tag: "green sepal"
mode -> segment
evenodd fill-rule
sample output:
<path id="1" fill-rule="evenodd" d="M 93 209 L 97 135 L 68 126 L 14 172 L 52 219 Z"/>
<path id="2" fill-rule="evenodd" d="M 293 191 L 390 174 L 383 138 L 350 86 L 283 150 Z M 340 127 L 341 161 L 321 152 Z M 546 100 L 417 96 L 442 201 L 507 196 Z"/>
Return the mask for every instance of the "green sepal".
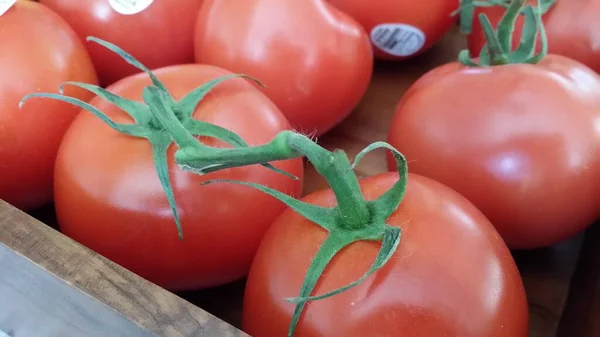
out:
<path id="1" fill-rule="evenodd" d="M 145 105 L 139 102 L 116 95 L 105 89 L 99 86 L 85 83 L 68 81 L 60 85 L 59 90 L 60 94 L 64 95 L 64 87 L 67 85 L 75 86 L 88 91 L 100 97 L 109 102 L 128 114 L 133 120 L 139 124 L 146 124 L 150 122 L 151 116 L 149 108 Z"/>
<path id="2" fill-rule="evenodd" d="M 136 137 L 146 138 L 148 134 L 147 130 L 142 126 L 135 124 L 128 124 L 116 123 L 109 118 L 105 113 L 88 103 L 78 99 L 58 94 L 46 93 L 35 93 L 24 96 L 19 104 L 20 109 L 26 101 L 32 98 L 46 98 L 53 99 L 67 103 L 68 103 L 90 112 L 107 124 L 108 126 L 117 131 L 124 134 Z"/>
<path id="3" fill-rule="evenodd" d="M 467 35 L 472 32 L 472 24 L 474 19 L 475 7 L 491 7 L 498 6 L 506 8 L 509 8 L 511 1 L 509 0 L 485 0 L 481 1 L 467 0 L 461 0 L 459 8 L 450 14 L 453 16 L 460 14 L 460 30 L 461 34 Z M 540 15 L 544 15 L 556 4 L 557 0 L 538 0 L 538 6 Z M 520 14 L 524 14 L 525 10 L 522 10 Z"/>
<path id="4" fill-rule="evenodd" d="M 379 141 L 371 144 L 358 153 L 352 166 L 353 170 L 357 166 L 362 158 L 369 153 L 378 149 L 388 149 L 392 154 L 396 164 L 396 170 L 399 175 L 398 181 L 389 189 L 374 201 L 370 201 L 368 202 L 373 209 L 373 214 L 377 216 L 373 221 L 382 223 L 394 213 L 405 195 L 408 183 L 408 165 L 405 156 L 388 143 Z"/>
<path id="5" fill-rule="evenodd" d="M 92 36 L 88 36 L 86 41 L 94 42 L 101 45 L 106 48 L 117 54 L 128 63 L 133 66 L 146 73 L 150 78 L 154 86 L 159 88 L 168 94 L 168 91 L 166 87 L 154 74 L 150 69 L 145 66 L 134 57 L 133 56 L 114 44 L 111 43 Z"/>
<path id="6" fill-rule="evenodd" d="M 526 0 L 513 0 L 498 25 L 496 30 L 493 29 L 489 20 L 485 14 L 480 14 L 479 17 L 487 41 L 482 52 L 487 52 L 476 62 L 472 59 L 468 50 L 462 50 L 459 54 L 458 61 L 468 67 L 493 66 L 511 64 L 535 64 L 541 61 L 548 53 L 548 43 L 545 28 L 541 18 L 543 14 L 542 11 L 549 8 L 549 5 L 545 5 L 539 2 L 535 9 L 529 5 L 525 5 Z M 519 46 L 515 51 L 512 51 L 512 39 L 517 19 L 521 11 L 524 15 L 524 25 Z M 535 54 L 537 35 L 539 32 L 542 43 L 542 49 L 540 53 Z"/>
<path id="7" fill-rule="evenodd" d="M 537 15 L 534 15 L 539 29 L 540 42 L 541 46 L 541 51 L 536 55 L 527 60 L 526 63 L 535 64 L 539 63 L 548 53 L 548 39 L 545 27 L 543 23 L 541 18 L 542 12 L 538 5 Z M 534 39 L 533 50 L 536 46 Z"/>
<path id="8" fill-rule="evenodd" d="M 318 224 L 320 226 L 329 231 L 333 230 L 335 223 L 334 210 L 331 208 L 327 208 L 314 205 L 304 202 L 279 191 L 259 184 L 235 180 L 215 179 L 213 180 L 209 180 L 202 183 L 203 185 L 217 183 L 226 183 L 242 185 L 254 188 L 277 199 L 307 219 Z"/>
<path id="9" fill-rule="evenodd" d="M 357 286 L 361 284 L 373 274 L 382 268 L 389 261 L 396 251 L 399 245 L 401 238 L 401 229 L 397 227 L 387 226 L 383 235 L 379 235 L 371 239 L 375 241 L 382 241 L 382 245 L 374 262 L 368 271 L 359 279 L 345 286 L 321 295 L 304 297 L 287 298 L 288 302 L 297 303 L 319 300 L 331 297 Z M 370 240 L 368 238 L 362 238 L 359 240 Z"/>
<path id="10" fill-rule="evenodd" d="M 345 247 L 352 243 L 352 241 L 340 236 L 330 234 L 323 243 L 314 257 L 305 275 L 299 294 L 299 298 L 309 297 L 313 291 L 318 281 L 333 258 Z M 307 301 L 301 301 L 296 303 L 289 327 L 287 336 L 292 337 L 294 334 L 302 314 L 307 303 Z"/>
<path id="11" fill-rule="evenodd" d="M 181 222 L 177 208 L 168 168 L 168 156 L 167 158 L 168 149 L 173 142 L 170 136 L 164 133 L 153 133 L 148 139 L 152 146 L 153 158 L 157 174 L 170 207 L 176 223 L 178 235 L 180 239 L 183 239 L 183 234 Z"/>
<path id="12" fill-rule="evenodd" d="M 176 114 L 183 114 L 180 117 L 192 118 L 192 115 L 200 101 L 213 89 L 221 83 L 231 79 L 240 78 L 248 79 L 264 87 L 264 86 L 257 78 L 244 74 L 233 74 L 229 75 L 225 75 L 207 82 L 203 85 L 190 92 L 175 104 L 175 110 Z"/>

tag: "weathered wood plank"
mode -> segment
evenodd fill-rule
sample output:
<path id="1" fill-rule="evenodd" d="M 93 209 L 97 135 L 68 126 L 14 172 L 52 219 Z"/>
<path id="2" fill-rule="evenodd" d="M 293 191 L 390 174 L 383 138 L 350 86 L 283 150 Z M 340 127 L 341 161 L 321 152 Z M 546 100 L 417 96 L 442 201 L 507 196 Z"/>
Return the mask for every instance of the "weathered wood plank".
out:
<path id="1" fill-rule="evenodd" d="M 81 291 L 111 308 L 145 330 L 161 336 L 173 337 L 202 336 L 219 336 L 228 337 L 247 336 L 240 331 L 216 317 L 167 291 L 145 280 L 100 256 L 26 214 L 17 210 L 5 202 L 0 201 L 0 242 L 45 270 L 72 286 L 72 292 Z M 48 278 L 28 277 L 28 273 L 38 273 L 32 269 L 22 274 L 12 275 L 3 271 L 16 268 L 14 258 L 8 258 L 8 253 L 4 252 L 0 264 L 4 289 L 19 284 L 21 288 L 34 290 L 42 287 L 48 294 L 66 290 Z M 65 305 L 76 306 L 81 305 L 76 301 L 69 302 L 70 298 L 65 298 Z M 116 330 L 110 336 L 127 335 L 125 331 Z M 16 306 L 11 311 L 17 312 L 23 310 Z M 0 306 L 5 306 L 3 297 L 0 297 Z M 143 336 L 141 332 L 131 336 Z M 43 335 L 49 337 L 65 335 Z M 69 296 L 78 297 L 74 294 Z"/>

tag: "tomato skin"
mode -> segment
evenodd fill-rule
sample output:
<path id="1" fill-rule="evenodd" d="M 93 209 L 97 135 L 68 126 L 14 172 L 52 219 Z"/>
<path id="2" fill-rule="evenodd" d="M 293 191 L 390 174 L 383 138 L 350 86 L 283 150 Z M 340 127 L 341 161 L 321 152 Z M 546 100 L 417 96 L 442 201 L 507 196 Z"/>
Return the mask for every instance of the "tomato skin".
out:
<path id="1" fill-rule="evenodd" d="M 537 65 L 511 65 L 488 68 L 467 68 L 457 63 L 444 65 L 425 75 L 411 87 L 398 106 L 391 125 L 388 141 L 408 158 L 410 171 L 430 177 L 458 191 L 477 206 L 492 222 L 511 248 L 533 248 L 553 245 L 574 235 L 589 225 L 599 216 L 600 176 L 600 79 L 592 70 L 574 61 L 561 56 L 550 55 Z M 388 158 L 390 170 L 392 161 Z"/>
<path id="2" fill-rule="evenodd" d="M 430 48 L 442 38 L 453 26 L 457 20 L 457 16 L 451 14 L 459 7 L 459 0 L 411 1 L 381 0 L 366 1 L 362 0 L 327 0 L 331 4 L 360 22 L 370 35 L 374 27 L 381 24 L 402 24 L 409 25 L 420 30 L 425 35 L 425 41 L 422 47 L 416 52 L 408 56 L 397 56 L 389 53 L 373 44 L 375 58 L 385 60 L 400 60 L 420 54 Z"/>
<path id="3" fill-rule="evenodd" d="M 61 0 L 40 0 L 41 3 L 49 7 L 66 19 L 84 41 L 90 35 L 115 44 L 129 53 L 150 69 L 193 62 L 193 28 L 197 13 L 203 0 L 154 1 L 146 10 L 134 15 L 123 15 L 113 10 L 107 0 L 89 0 L 83 1 Z M 112 52 L 94 43 L 87 42 L 86 46 L 91 56 L 103 86 L 109 85 L 125 77 L 140 72 L 136 68 L 124 62 Z"/>
<path id="4" fill-rule="evenodd" d="M 433 180 L 409 173 L 407 193 L 397 211 L 389 218 L 388 223 L 403 228 L 402 238 L 398 249 L 386 266 L 357 287 L 329 298 L 308 303 L 294 337 L 339 336 L 355 337 L 372 336 L 396 336 L 427 337 L 434 336 L 479 337 L 506 336 L 523 337 L 528 335 L 528 309 L 523 285 L 511 254 L 489 221 L 471 204 L 457 193 Z M 297 296 L 307 268 L 327 234 L 324 230 L 287 208 L 268 230 L 261 244 L 250 271 L 244 299 L 243 329 L 254 337 L 269 337 L 286 336 L 294 305 L 284 299 Z M 380 245 L 373 242 L 362 241 L 345 248 L 332 261 L 316 286 L 314 294 L 321 294 L 348 284 L 362 276 L 374 260 Z M 361 180 L 361 187 L 366 198 L 372 200 L 391 187 L 398 178 L 397 173 L 386 173 Z M 335 205 L 335 198 L 330 190 L 312 193 L 303 200 L 321 206 Z"/>
<path id="5" fill-rule="evenodd" d="M 562 55 L 583 63 L 597 72 L 600 72 L 600 33 L 600 22 L 597 18 L 600 14 L 600 0 L 559 0 L 543 17 L 544 25 L 547 33 L 550 53 Z M 479 54 L 485 42 L 485 38 L 479 20 L 475 18 L 472 32 L 468 37 L 468 46 L 473 56 Z M 476 13 L 486 13 L 495 28 L 505 11 L 502 7 L 489 7 L 487 8 L 477 8 Z M 524 22 L 522 14 L 517 21 L 515 32 L 517 38 L 513 39 L 513 48 L 517 48 Z M 538 35 L 537 46 L 537 51 L 541 51 L 541 42 Z M 537 1 L 530 0 L 531 5 L 535 5 Z"/>
<path id="6" fill-rule="evenodd" d="M 201 186 L 201 182 L 212 179 L 230 179 L 260 183 L 293 195 L 301 195 L 302 179 L 296 181 L 258 165 L 227 170 L 201 176 L 180 170 L 172 159 L 177 146 L 171 145 L 168 154 L 168 163 L 176 201 L 181 219 L 184 239 L 180 242 L 174 220 L 155 169 L 149 141 L 119 134 L 87 111 L 79 115 L 68 131 L 61 145 L 56 165 L 55 186 L 56 207 L 60 229 L 68 236 L 147 279 L 170 290 L 190 290 L 223 284 L 245 276 L 264 232 L 284 207 L 281 203 L 249 187 L 224 183 Z M 216 87 L 199 105 L 193 117 L 230 129 L 238 134 L 252 146 L 263 144 L 271 140 L 278 131 L 291 128 L 282 114 L 269 99 L 246 80 L 234 78 Z M 192 64 L 162 68 L 154 72 L 176 99 L 208 81 L 231 73 L 213 66 Z M 146 75 L 140 74 L 126 78 L 109 87 L 110 91 L 124 97 L 141 101 L 142 88 L 151 84 Z M 95 98 L 90 102 L 118 122 L 132 122 L 129 117 L 106 102 Z M 302 178 L 303 167 L 301 158 L 273 163 L 276 167 Z M 204 140 L 208 145 L 225 146 L 220 141 Z"/>
<path id="7" fill-rule="evenodd" d="M 311 133 L 317 130 L 316 135 L 321 135 L 343 120 L 357 104 L 367 89 L 372 73 L 373 57 L 367 34 L 352 18 L 334 8 L 323 0 L 286 1 L 274 0 L 232 1 L 206 0 L 198 16 L 195 35 L 195 62 L 216 65 L 235 72 L 252 75 L 267 86 L 265 92 L 282 111 L 295 129 L 305 133 Z"/>
<path id="8" fill-rule="evenodd" d="M 52 202 L 52 182 L 54 162 L 61 138 L 78 112 L 73 106 L 56 101 L 34 99 L 28 100 L 21 110 L 18 103 L 27 95 L 36 92 L 51 92 L 58 93 L 59 85 L 67 81 L 83 81 L 96 84 L 97 79 L 90 59 L 84 47 L 67 23 L 49 9 L 35 2 L 17 1 L 15 5 L 0 17 L 1 42 L 3 51 L 0 56 L 0 125 L 0 198 L 24 210 L 31 210 Z M 83 100 L 88 100 L 93 96 L 80 90 L 71 90 L 67 89 L 65 93 Z"/>

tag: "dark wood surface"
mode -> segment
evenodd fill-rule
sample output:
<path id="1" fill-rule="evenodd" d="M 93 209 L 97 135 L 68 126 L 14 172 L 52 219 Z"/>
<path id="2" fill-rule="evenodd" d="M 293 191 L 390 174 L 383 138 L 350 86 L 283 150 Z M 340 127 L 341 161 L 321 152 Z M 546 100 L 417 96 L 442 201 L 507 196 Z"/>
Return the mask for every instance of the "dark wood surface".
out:
<path id="1" fill-rule="evenodd" d="M 0 329 L 10 336 L 22 337 L 117 336 L 166 336 L 173 337 L 194 336 L 237 337 L 245 334 L 212 315 L 167 291 L 131 273 L 64 236 L 51 228 L 0 200 Z"/>
<path id="2" fill-rule="evenodd" d="M 123 316 L 147 330 L 161 336 L 240 336 L 240 333 L 202 310 L 109 262 L 36 221 L 0 202 L 0 241 L 18 253 L 13 255 L 0 248 L 0 329 L 11 329 L 5 322 L 3 291 L 16 285 L 23 293 L 39 289 L 59 295 L 62 290 L 70 288 L 75 292 L 64 299 L 68 311 L 79 306 L 87 306 L 83 311 L 107 309 L 106 305 L 113 308 L 115 317 Z M 600 228 L 596 226 L 584 234 L 551 248 L 514 253 L 526 287 L 530 306 L 531 337 L 600 337 Z M 405 90 L 422 74 L 435 66 L 454 59 L 465 43 L 454 33 L 448 35 L 440 44 L 422 57 L 399 64 L 378 64 L 370 88 L 361 103 L 346 121 L 319 140 L 324 147 L 345 149 L 351 158 L 368 143 L 386 138 L 387 128 L 395 106 Z M 240 327 L 244 280 L 215 289 L 177 294 L 235 326 Z M 385 171 L 384 152 L 371 154 L 357 169 L 360 177 Z M 307 172 L 306 193 L 325 187 L 323 182 L 310 167 Z M 32 277 L 45 269 L 56 276 Z M 52 216 L 42 216 L 44 222 L 53 223 Z M 89 297 L 89 304 L 78 304 L 85 296 Z M 9 272 L 7 277 L 3 272 L 17 268 L 22 273 Z M 10 300 L 9 306 L 18 306 L 17 300 Z M 34 297 L 22 295 L 26 303 Z M 88 317 L 88 327 L 96 323 Z M 17 326 L 19 320 L 13 318 L 12 325 Z M 112 324 L 119 324 L 119 317 Z M 47 319 L 59 319 L 56 315 Z M 22 307 L 29 312 L 36 311 Z"/>
<path id="3" fill-rule="evenodd" d="M 558 330 L 556 337 L 600 337 L 600 221 L 596 225 L 589 229 L 586 234 L 580 258 L 570 286 L 570 292 Z"/>

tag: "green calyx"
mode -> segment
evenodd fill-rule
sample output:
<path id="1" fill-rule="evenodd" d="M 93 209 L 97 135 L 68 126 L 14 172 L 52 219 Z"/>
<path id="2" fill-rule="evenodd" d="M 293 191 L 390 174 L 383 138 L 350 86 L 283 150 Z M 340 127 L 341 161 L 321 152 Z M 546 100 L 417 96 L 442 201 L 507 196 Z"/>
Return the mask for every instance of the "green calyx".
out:
<path id="1" fill-rule="evenodd" d="M 289 328 L 288 337 L 293 335 L 307 302 L 327 298 L 357 286 L 387 263 L 398 247 L 401 236 L 400 228 L 388 225 L 386 221 L 397 208 L 406 193 L 408 168 L 404 156 L 388 144 L 383 142 L 373 143 L 358 154 L 353 165 L 343 151 L 327 151 L 303 135 L 290 131 L 283 131 L 271 142 L 265 145 L 253 148 L 222 150 L 221 165 L 217 166 L 206 165 L 204 159 L 191 147 L 181 147 L 176 154 L 176 162 L 183 168 L 202 174 L 220 169 L 276 160 L 282 160 L 302 156 L 306 156 L 318 172 L 326 179 L 337 199 L 337 205 L 329 208 L 312 205 L 296 199 L 278 191 L 261 185 L 238 181 L 214 180 L 205 183 L 227 182 L 244 185 L 255 188 L 276 198 L 301 215 L 322 227 L 330 233 L 309 266 L 298 297 L 287 299 L 296 305 Z M 380 241 L 382 244 L 378 254 L 370 269 L 358 280 L 339 289 L 320 295 L 312 296 L 316 283 L 333 258 L 344 248 L 356 241 Z M 399 179 L 391 188 L 377 199 L 372 201 L 365 200 L 360 190 L 357 177 L 353 170 L 362 158 L 368 153 L 380 147 L 391 150 L 396 160 Z"/>
<path id="2" fill-rule="evenodd" d="M 460 0 L 460 5 L 458 9 L 452 13 L 453 16 L 459 14 L 460 28 L 460 33 L 467 35 L 472 32 L 472 25 L 476 7 L 492 7 L 497 6 L 509 9 L 512 0 Z M 538 8 L 542 16 L 546 13 L 555 5 L 557 0 L 538 0 Z M 523 10 L 521 10 L 520 14 L 525 14 Z"/>
<path id="3" fill-rule="evenodd" d="M 116 95 L 99 86 L 77 82 L 67 82 L 60 86 L 60 94 L 46 93 L 35 93 L 25 96 L 21 102 L 21 106 L 28 100 L 35 97 L 47 98 L 63 101 L 79 107 L 92 113 L 113 129 L 123 134 L 133 137 L 146 139 L 152 146 L 153 158 L 158 176 L 172 211 L 176 224 L 179 237 L 184 238 L 169 174 L 167 160 L 167 150 L 174 141 L 170 133 L 166 131 L 164 125 L 173 125 L 182 129 L 177 135 L 185 135 L 185 139 L 177 139 L 181 143 L 193 143 L 198 151 L 205 151 L 209 157 L 212 149 L 198 141 L 195 136 L 213 137 L 236 147 L 247 147 L 246 143 L 237 134 L 218 126 L 193 119 L 192 116 L 198 104 L 214 87 L 227 80 L 239 77 L 255 80 L 247 75 L 236 74 L 221 77 L 208 82 L 192 91 L 179 101 L 175 100 L 164 85 L 151 71 L 132 56 L 115 45 L 94 37 L 88 37 L 88 41 L 95 42 L 116 53 L 126 61 L 147 74 L 152 79 L 152 85 L 145 88 L 143 92 L 143 102 L 134 101 Z M 127 124 L 115 123 L 104 113 L 90 104 L 81 100 L 63 95 L 63 89 L 64 85 L 72 85 L 89 91 L 113 104 L 128 114 L 133 120 L 134 124 Z M 268 164 L 259 163 L 265 167 L 293 178 L 297 178 Z M 176 123 L 168 122 L 175 119 Z"/>
<path id="4" fill-rule="evenodd" d="M 288 336 L 293 336 L 307 302 L 328 298 L 358 285 L 386 264 L 397 249 L 401 236 L 400 228 L 388 225 L 386 221 L 398 207 L 406 192 L 408 167 L 405 157 L 386 142 L 377 142 L 372 144 L 359 153 L 353 165 L 343 151 L 329 151 L 319 146 L 306 136 L 292 131 L 282 131 L 270 142 L 264 145 L 250 148 L 216 149 L 210 152 L 210 156 L 199 146 L 196 140 L 188 142 L 185 129 L 174 125 L 176 120 L 170 119 L 171 125 L 165 126 L 180 147 L 175 154 L 175 161 L 182 169 L 201 174 L 205 174 L 223 169 L 296 158 L 304 156 L 312 163 L 318 173 L 325 178 L 336 197 L 337 205 L 333 207 L 322 207 L 306 203 L 276 190 L 257 184 L 242 181 L 220 180 L 211 180 L 204 183 L 232 183 L 255 188 L 276 198 L 301 215 L 328 231 L 328 236 L 312 261 L 307 272 L 298 296 L 288 300 L 296 305 L 292 320 L 289 327 Z M 333 258 L 344 248 L 356 242 L 365 240 L 382 242 L 380 250 L 370 269 L 361 278 L 350 284 L 325 294 L 312 295 L 317 282 Z M 375 200 L 367 201 L 362 194 L 354 168 L 367 153 L 380 148 L 391 150 L 397 163 L 399 179 L 391 188 Z"/>
<path id="5" fill-rule="evenodd" d="M 458 60 L 464 65 L 473 67 L 488 66 L 495 66 L 511 64 L 535 64 L 541 61 L 548 53 L 548 44 L 547 37 L 544 26 L 541 19 L 542 14 L 541 12 L 542 6 L 539 5 L 535 8 L 529 5 L 525 6 L 526 0 L 514 0 L 510 4 L 495 30 L 485 14 L 480 14 L 479 17 L 487 41 L 483 48 L 479 57 L 479 62 L 476 62 L 471 56 L 469 50 L 463 50 L 459 53 Z M 516 50 L 512 51 L 512 42 L 516 21 L 522 9 L 525 19 L 521 39 L 519 46 Z M 535 54 L 537 37 L 538 33 L 540 34 L 542 49 L 538 54 Z"/>

